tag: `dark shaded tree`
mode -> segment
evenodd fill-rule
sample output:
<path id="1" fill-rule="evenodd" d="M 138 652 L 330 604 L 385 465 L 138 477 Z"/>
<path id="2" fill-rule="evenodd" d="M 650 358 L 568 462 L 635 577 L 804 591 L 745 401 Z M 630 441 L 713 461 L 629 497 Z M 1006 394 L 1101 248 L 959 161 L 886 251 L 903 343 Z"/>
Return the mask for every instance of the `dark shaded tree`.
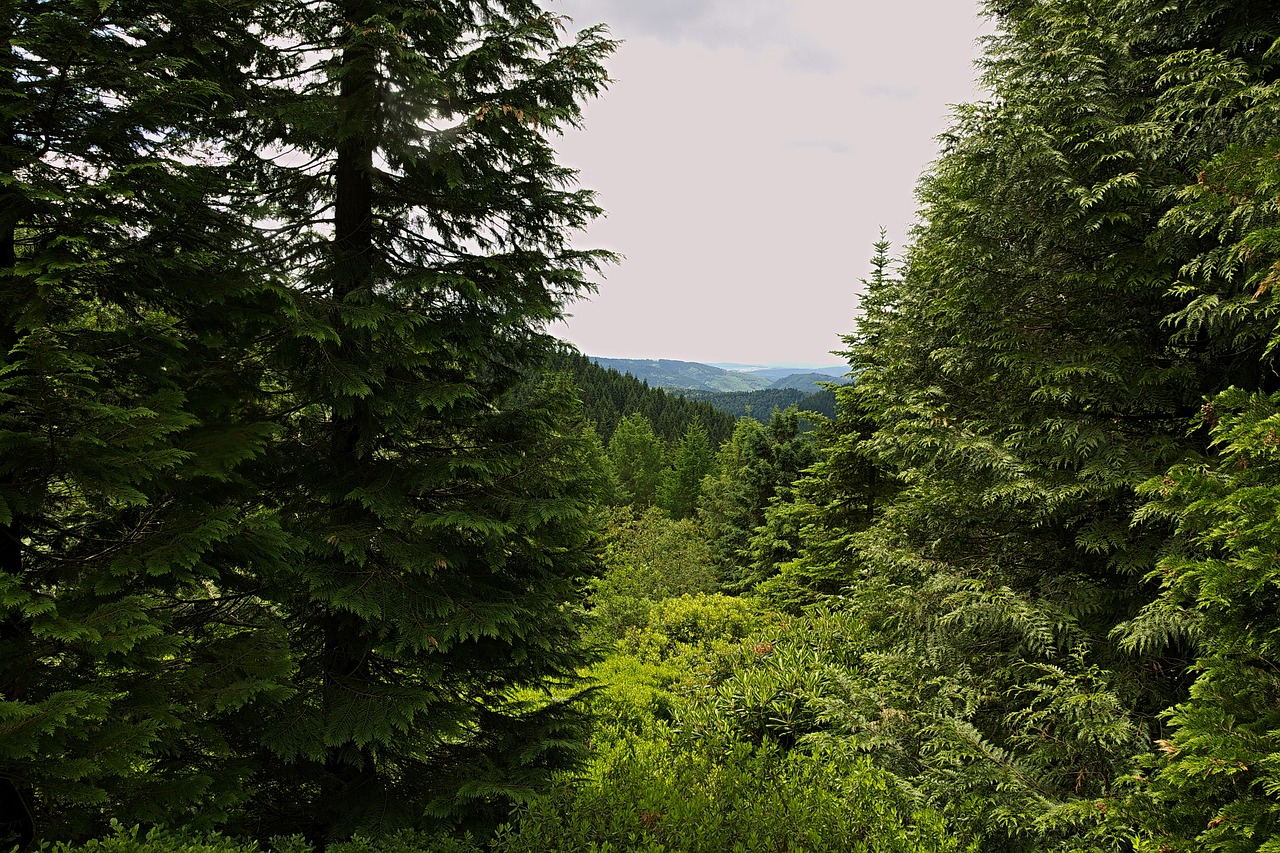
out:
<path id="1" fill-rule="evenodd" d="M 564 428 L 574 403 L 564 385 L 524 389 L 524 379 L 546 368 L 556 345 L 545 326 L 588 287 L 585 275 L 608 256 L 570 248 L 567 236 L 599 213 L 589 192 L 572 188 L 574 173 L 557 163 L 548 138 L 578 120 L 581 103 L 606 83 L 600 61 L 613 47 L 598 28 L 565 40 L 562 19 L 525 0 L 422 4 L 347 0 L 292 5 L 276 24 L 277 38 L 290 45 L 255 106 L 267 123 L 242 148 L 259 175 L 277 257 L 290 274 L 298 309 L 291 336 L 270 353 L 291 404 L 264 468 L 301 558 L 268 580 L 264 591 L 288 623 L 296 671 L 289 700 L 256 727 L 262 783 L 244 824 L 257 835 L 299 832 L 323 841 L 443 820 L 484 824 L 501 816 L 510 802 L 533 795 L 555 769 L 574 761 L 583 718 L 566 693 L 584 659 L 571 603 L 591 565 L 589 521 L 598 483 L 584 470 L 582 433 Z"/>
<path id="2" fill-rule="evenodd" d="M 210 153 L 243 108 L 246 69 L 263 50 L 250 25 L 258 4 L 12 2 L 2 8 L 7 42 L 0 74 L 0 527 L 0 844 L 99 833 L 110 819 L 215 826 L 241 801 L 250 770 L 222 736 L 221 725 L 240 708 L 282 695 L 289 668 L 280 623 L 252 594 L 259 579 L 293 554 L 274 512 L 260 504 L 243 464 L 262 455 L 275 430 L 261 343 L 275 333 L 291 299 L 261 262 L 250 212 L 239 204 L 243 175 Z"/>

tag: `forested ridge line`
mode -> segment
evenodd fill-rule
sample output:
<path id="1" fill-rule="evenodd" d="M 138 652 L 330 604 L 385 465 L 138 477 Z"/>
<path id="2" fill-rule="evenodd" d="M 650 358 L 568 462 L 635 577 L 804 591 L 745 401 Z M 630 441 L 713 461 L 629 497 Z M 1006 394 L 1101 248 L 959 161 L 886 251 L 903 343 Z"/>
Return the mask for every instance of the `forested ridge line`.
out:
<path id="1" fill-rule="evenodd" d="M 940 156 L 919 184 L 920 222 L 899 258 L 879 240 L 844 354 L 858 383 L 835 389 L 837 409 L 808 430 L 793 407 L 721 428 L 688 400 L 664 409 L 650 390 L 593 412 L 590 383 L 544 330 L 607 255 L 571 249 L 566 235 L 599 213 L 589 192 L 572 190 L 545 137 L 603 87 L 610 41 L 599 29 L 568 36 L 532 2 L 416 4 L 224 6 L 15 6 L 4 92 L 6 183 L 0 433 L 0 835 L 15 843 L 135 851 L 526 851 L 1272 851 L 1280 848 L 1280 523 L 1280 384 L 1275 293 L 1280 265 L 1280 10 L 1262 0 L 1011 0 L 986 6 L 995 26 L 981 64 L 989 99 L 958 108 Z M 315 167 L 275 155 L 288 146 L 311 153 Z"/>

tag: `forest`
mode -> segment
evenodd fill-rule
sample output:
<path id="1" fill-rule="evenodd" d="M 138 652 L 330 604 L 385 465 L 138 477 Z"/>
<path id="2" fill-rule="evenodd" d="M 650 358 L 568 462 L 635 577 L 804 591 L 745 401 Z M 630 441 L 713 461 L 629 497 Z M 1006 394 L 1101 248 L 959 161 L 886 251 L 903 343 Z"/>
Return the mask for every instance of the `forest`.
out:
<path id="1" fill-rule="evenodd" d="M 957 108 L 939 156 L 918 183 L 919 223 L 905 247 L 878 240 L 843 347 L 850 378 L 827 415 L 784 406 L 738 418 L 593 366 L 547 331 L 616 258 L 572 239 L 603 210 L 556 156 L 554 141 L 608 85 L 608 28 L 576 30 L 533 0 L 168 0 L 10 0 L 0 115 L 0 849 L 98 853 L 858 852 L 1280 851 L 1280 8 L 1260 0 L 996 0 L 980 70 L 989 98 Z"/>

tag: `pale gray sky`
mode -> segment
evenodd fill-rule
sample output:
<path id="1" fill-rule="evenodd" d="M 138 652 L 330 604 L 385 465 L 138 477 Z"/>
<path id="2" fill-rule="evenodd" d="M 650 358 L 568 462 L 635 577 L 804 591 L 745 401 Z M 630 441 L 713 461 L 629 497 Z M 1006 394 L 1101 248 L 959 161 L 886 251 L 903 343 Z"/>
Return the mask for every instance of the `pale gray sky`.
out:
<path id="1" fill-rule="evenodd" d="M 859 284 L 882 225 L 898 250 L 914 217 L 916 180 L 937 154 L 936 136 L 947 128 L 949 105 L 979 98 L 972 64 L 991 25 L 980 18 L 976 0 L 553 0 L 549 8 L 572 16 L 577 28 L 604 21 L 624 43 L 608 65 L 614 86 L 585 110 L 586 130 L 563 137 L 558 146 L 565 163 L 580 170 L 582 185 L 597 191 L 607 214 L 577 244 L 607 248 L 626 256 L 606 273 L 598 294 L 571 307 L 572 319 L 555 330 L 589 354 L 608 357 L 833 364 L 840 334 L 851 331 Z"/>

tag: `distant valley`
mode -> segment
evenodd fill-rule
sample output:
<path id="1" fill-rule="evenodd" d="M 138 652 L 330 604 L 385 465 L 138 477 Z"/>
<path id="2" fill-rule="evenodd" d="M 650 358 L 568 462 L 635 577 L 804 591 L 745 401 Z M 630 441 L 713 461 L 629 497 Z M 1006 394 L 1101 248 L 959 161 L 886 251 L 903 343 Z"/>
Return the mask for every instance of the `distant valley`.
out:
<path id="1" fill-rule="evenodd" d="M 680 391 L 717 392 L 746 392 L 770 389 L 790 389 L 813 393 L 823 390 L 821 383 L 845 384 L 848 380 L 843 376 L 849 368 L 845 365 L 815 368 L 799 367 L 765 367 L 757 368 L 747 365 L 732 365 L 733 369 L 720 365 L 664 359 L 619 359 L 588 356 L 596 363 L 605 368 L 628 374 L 646 382 L 651 386 Z"/>

